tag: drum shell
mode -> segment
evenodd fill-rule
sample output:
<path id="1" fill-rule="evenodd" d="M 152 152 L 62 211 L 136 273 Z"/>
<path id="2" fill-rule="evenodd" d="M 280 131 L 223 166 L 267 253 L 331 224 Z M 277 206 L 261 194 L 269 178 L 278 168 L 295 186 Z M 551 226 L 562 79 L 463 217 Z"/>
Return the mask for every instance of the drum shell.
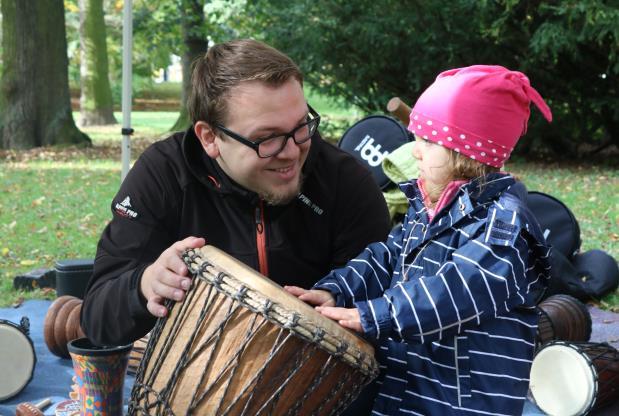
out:
<path id="1" fill-rule="evenodd" d="M 211 285 L 199 279 L 195 280 L 183 304 L 175 304 L 165 322 L 161 320 L 153 331 L 136 378 L 130 406 L 130 414 L 156 413 L 169 406 L 174 414 L 276 414 L 332 414 L 351 402 L 355 395 L 372 377 L 325 350 L 316 343 L 307 342 L 290 329 L 273 322 L 268 317 L 239 303 L 236 299 L 218 291 Z M 167 386 L 169 394 L 166 403 L 158 407 L 148 407 L 155 401 L 155 394 L 161 396 Z M 183 321 L 183 325 L 172 325 L 176 321 Z M 149 396 L 148 391 L 157 392 Z M 274 395 L 276 400 L 268 402 Z"/>
<path id="2" fill-rule="evenodd" d="M 619 351 L 606 343 L 576 343 L 561 341 L 554 341 L 545 345 L 537 352 L 533 362 L 530 381 L 532 395 L 538 406 L 546 413 L 555 414 L 584 415 L 609 405 L 619 399 Z M 592 398 L 588 401 L 579 402 L 577 401 L 567 404 L 574 396 L 563 389 L 560 383 L 566 383 L 580 386 L 584 383 L 587 387 L 580 391 L 591 391 Z M 561 357 L 560 353 L 573 357 L 569 360 L 556 360 Z M 556 352 L 554 361 L 548 362 L 549 352 Z M 547 374 L 555 372 L 560 375 L 560 380 L 554 379 Z M 548 369 L 543 367 L 539 360 L 546 360 Z M 579 360 L 572 360 L 578 354 Z M 592 381 L 594 385 L 588 385 L 588 381 Z M 572 351 L 569 355 L 565 351 Z M 589 369 L 583 372 L 583 368 Z"/>
<path id="3" fill-rule="evenodd" d="M 568 295 L 559 294 L 549 297 L 538 305 L 537 310 L 539 318 L 537 336 L 537 341 L 538 347 L 551 341 L 558 340 L 578 342 L 585 342 L 589 340 L 592 328 L 591 316 L 586 306 L 576 298 Z"/>
<path id="4" fill-rule="evenodd" d="M 131 375 L 135 375 L 139 367 L 145 351 L 149 340 L 150 334 L 148 334 L 133 343 L 133 346 L 129 354 L 129 360 L 128 364 L 127 373 Z"/>
<path id="5" fill-rule="evenodd" d="M 49 350 L 55 355 L 62 358 L 70 358 L 67 343 L 75 339 L 80 338 L 85 336 L 80 324 L 80 313 L 82 304 L 82 300 L 72 296 L 61 296 L 54 301 L 50 306 L 46 314 L 44 322 L 44 340 Z"/>
<path id="6" fill-rule="evenodd" d="M 23 327 L 7 320 L 0 319 L 0 351 L 2 351 L 0 358 L 0 367 L 5 374 L 0 380 L 0 402 L 8 399 L 20 393 L 29 383 L 32 379 L 36 365 L 37 360 L 34 346 L 32 341 Z"/>

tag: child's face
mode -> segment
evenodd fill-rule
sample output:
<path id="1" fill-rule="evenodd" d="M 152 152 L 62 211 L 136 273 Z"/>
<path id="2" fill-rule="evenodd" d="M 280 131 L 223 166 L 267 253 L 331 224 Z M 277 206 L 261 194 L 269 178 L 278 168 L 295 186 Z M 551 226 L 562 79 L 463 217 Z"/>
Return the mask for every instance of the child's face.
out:
<path id="1" fill-rule="evenodd" d="M 452 179 L 452 171 L 449 150 L 444 147 L 416 136 L 416 143 L 413 149 L 413 155 L 418 161 L 419 175 L 424 181 L 425 188 L 429 192 L 431 197 L 438 198 L 443 189 Z"/>

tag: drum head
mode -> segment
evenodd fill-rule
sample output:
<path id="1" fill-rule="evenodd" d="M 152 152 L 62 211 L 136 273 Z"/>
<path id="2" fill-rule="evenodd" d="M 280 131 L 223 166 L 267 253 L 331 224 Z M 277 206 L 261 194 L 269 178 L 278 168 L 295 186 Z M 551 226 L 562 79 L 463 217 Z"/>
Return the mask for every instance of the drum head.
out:
<path id="1" fill-rule="evenodd" d="M 0 356 L 0 369 L 2 369 L 3 377 L 0 377 L 0 401 L 7 399 L 16 395 L 28 384 L 32 377 L 36 360 L 34 350 L 31 341 L 22 331 L 12 324 L 6 322 L 0 322 Z"/>
<path id="2" fill-rule="evenodd" d="M 530 376 L 530 389 L 537 405 L 546 413 L 553 415 L 580 415 L 587 411 L 595 399 L 597 387 L 596 373 L 585 354 L 576 347 L 565 344 L 551 344 L 538 352 L 533 361 Z"/>

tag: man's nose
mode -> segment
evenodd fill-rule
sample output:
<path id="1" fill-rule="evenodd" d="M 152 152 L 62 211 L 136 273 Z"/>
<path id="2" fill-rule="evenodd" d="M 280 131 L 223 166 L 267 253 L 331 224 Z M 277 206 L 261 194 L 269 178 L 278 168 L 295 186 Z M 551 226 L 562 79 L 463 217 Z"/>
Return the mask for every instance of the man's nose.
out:
<path id="1" fill-rule="evenodd" d="M 286 139 L 286 142 L 283 149 L 275 156 L 283 158 L 292 158 L 297 157 L 300 152 L 300 146 L 303 146 L 297 144 L 292 136 L 288 136 Z"/>

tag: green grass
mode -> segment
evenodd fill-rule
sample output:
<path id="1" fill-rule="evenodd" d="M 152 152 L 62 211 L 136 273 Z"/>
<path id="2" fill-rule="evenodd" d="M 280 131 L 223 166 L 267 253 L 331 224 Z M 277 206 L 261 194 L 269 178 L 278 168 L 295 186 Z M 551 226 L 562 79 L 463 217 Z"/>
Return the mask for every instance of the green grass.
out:
<path id="1" fill-rule="evenodd" d="M 94 258 L 99 235 L 111 217 L 109 205 L 120 184 L 120 125 L 90 127 L 82 129 L 93 139 L 93 148 L 49 148 L 20 152 L 8 152 L 5 160 L 0 160 L 0 257 L 0 308 L 21 299 L 38 298 L 52 296 L 41 291 L 24 292 L 14 290 L 12 284 L 14 276 L 38 268 L 51 268 L 56 260 L 75 258 Z M 136 131 L 132 139 L 132 158 L 135 159 L 144 147 L 154 140 L 165 136 L 178 116 L 176 112 L 134 112 L 132 116 L 132 126 Z M 118 121 L 122 121 L 121 113 L 114 113 Z"/>
<path id="2" fill-rule="evenodd" d="M 92 127 L 83 129 L 93 138 L 93 148 L 49 148 L 20 152 L 6 152 L 0 162 L 0 306 L 9 305 L 21 297 L 26 298 L 52 296 L 41 291 L 19 292 L 12 289 L 12 280 L 15 275 L 37 268 L 52 267 L 56 260 L 72 258 L 90 258 L 94 256 L 99 235 L 111 217 L 109 205 L 120 184 L 120 125 L 108 127 Z M 515 161 L 507 167 L 522 179 L 530 190 L 537 190 L 551 194 L 565 202 L 574 213 L 580 224 L 584 250 L 596 248 L 605 250 L 617 259 L 619 254 L 619 171 L 613 166 L 559 165 Z M 134 159 L 150 143 L 165 136 L 177 117 L 177 112 L 134 112 L 132 116 L 132 126 L 136 131 L 132 143 L 132 155 Z M 310 91 L 308 100 L 321 113 L 330 119 L 332 110 L 338 108 L 349 126 L 362 116 L 342 109 L 340 104 L 312 96 Z M 602 306 L 619 311 L 619 291 L 603 299 Z M 121 114 L 116 112 L 117 120 L 121 121 Z"/>
<path id="3" fill-rule="evenodd" d="M 135 131 L 132 137 L 134 139 L 145 139 L 160 138 L 166 135 L 178 117 L 179 113 L 174 111 L 164 112 L 155 112 L 137 111 L 131 113 L 131 126 Z M 95 145 L 109 141 L 116 141 L 120 142 L 122 138 L 121 133 L 121 127 L 123 120 L 121 112 L 114 112 L 115 118 L 119 124 L 115 125 L 90 127 L 83 129 L 90 137 Z M 73 116 L 76 121 L 79 117 L 79 112 L 74 112 Z"/>

